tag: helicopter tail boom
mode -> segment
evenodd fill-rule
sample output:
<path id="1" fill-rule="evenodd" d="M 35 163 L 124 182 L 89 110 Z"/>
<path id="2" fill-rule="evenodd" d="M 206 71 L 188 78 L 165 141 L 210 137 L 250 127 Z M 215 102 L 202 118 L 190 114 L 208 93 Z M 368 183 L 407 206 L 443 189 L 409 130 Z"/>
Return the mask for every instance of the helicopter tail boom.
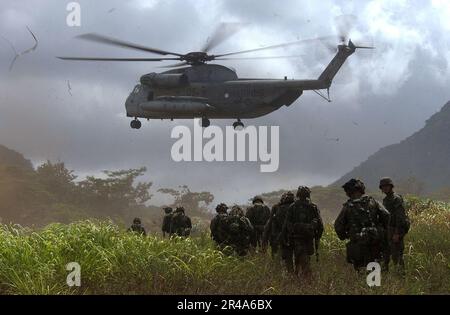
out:
<path id="1" fill-rule="evenodd" d="M 318 80 L 320 81 L 324 81 L 327 87 L 330 87 L 333 80 L 336 75 L 349 56 L 353 54 L 356 50 L 357 46 L 356 47 L 350 39 L 347 45 L 343 44 L 338 46 L 338 51 L 334 58 L 333 58 L 329 64 L 319 77 Z"/>

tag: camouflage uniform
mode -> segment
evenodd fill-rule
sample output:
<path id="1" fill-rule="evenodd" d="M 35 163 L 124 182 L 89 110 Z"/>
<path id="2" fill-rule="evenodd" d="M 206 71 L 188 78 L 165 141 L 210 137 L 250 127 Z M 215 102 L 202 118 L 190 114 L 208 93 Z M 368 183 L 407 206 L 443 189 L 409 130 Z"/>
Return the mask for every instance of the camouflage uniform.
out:
<path id="1" fill-rule="evenodd" d="M 382 260 L 387 246 L 387 232 L 390 216 L 389 212 L 378 202 L 372 197 L 365 195 L 365 186 L 360 180 L 352 179 L 342 186 L 350 198 L 344 205 L 334 224 L 335 230 L 338 236 L 341 240 L 350 239 L 346 245 L 347 253 L 347 261 L 352 264 L 356 270 L 367 266 L 368 263 Z M 359 192 L 359 198 L 352 198 L 351 196 Z"/>
<path id="2" fill-rule="evenodd" d="M 262 237 L 264 230 L 266 224 L 270 217 L 270 210 L 264 203 L 260 196 L 257 196 L 252 199 L 253 205 L 247 209 L 246 216 L 250 221 L 254 229 L 251 241 L 252 246 L 256 248 L 257 247 L 262 245 Z"/>
<path id="3" fill-rule="evenodd" d="M 171 221 L 171 227 L 170 229 L 173 234 L 182 237 L 188 237 L 192 228 L 192 226 L 191 219 L 187 216 L 185 215 L 185 211 L 183 207 L 177 207 Z"/>
<path id="4" fill-rule="evenodd" d="M 169 236 L 172 234 L 171 229 L 171 222 L 173 215 L 173 209 L 170 207 L 165 207 L 164 209 L 165 213 L 162 224 L 162 228 L 163 236 L 164 238 L 166 236 L 166 232 Z"/>
<path id="5" fill-rule="evenodd" d="M 238 255 L 242 256 L 246 255 L 249 249 L 251 242 L 251 237 L 254 231 L 253 227 L 250 221 L 244 214 L 243 210 L 238 206 L 233 206 L 226 220 L 226 239 L 224 244 L 233 248 Z"/>
<path id="6" fill-rule="evenodd" d="M 210 227 L 211 233 L 211 237 L 216 243 L 218 245 L 221 247 L 223 246 L 227 238 L 226 231 L 226 221 L 228 216 L 227 211 L 228 208 L 226 204 L 222 203 L 218 205 L 217 205 L 216 209 L 217 215 L 211 220 Z"/>
<path id="7" fill-rule="evenodd" d="M 276 255 L 280 246 L 283 251 L 283 245 L 281 242 L 281 234 L 287 211 L 290 205 L 294 200 L 294 194 L 290 191 L 283 194 L 279 203 L 273 206 L 271 212 L 270 217 L 265 227 L 264 232 L 262 239 L 262 245 L 265 251 L 269 242 L 270 243 L 272 256 Z"/>
<path id="8" fill-rule="evenodd" d="M 391 255 L 394 265 L 399 265 L 404 270 L 404 261 L 403 257 L 404 247 L 404 236 L 408 233 L 410 226 L 410 222 L 405 210 L 403 199 L 401 195 L 397 194 L 393 191 L 394 184 L 390 178 L 384 178 L 380 180 L 380 189 L 384 186 L 391 186 L 391 189 L 383 200 L 384 207 L 389 211 L 391 215 L 388 232 L 388 250 L 385 259 L 385 265 L 388 267 Z"/>
<path id="9" fill-rule="evenodd" d="M 144 236 L 146 236 L 146 232 L 145 228 L 141 225 L 141 219 L 137 218 L 136 217 L 133 221 L 133 223 L 129 229 L 128 228 L 128 232 L 134 232 L 140 234 Z"/>
<path id="10" fill-rule="evenodd" d="M 287 210 L 286 216 L 282 232 L 282 242 L 283 246 L 282 257 L 286 264 L 288 272 L 294 272 L 298 275 L 300 272 L 307 277 L 311 274 L 310 263 L 310 256 L 314 254 L 314 241 L 318 242 L 322 235 L 324 227 L 319 210 L 315 204 L 310 201 L 310 191 L 308 187 L 300 186 L 297 192 L 297 199 L 291 204 Z M 295 270 L 294 267 L 294 260 L 295 262 Z"/>

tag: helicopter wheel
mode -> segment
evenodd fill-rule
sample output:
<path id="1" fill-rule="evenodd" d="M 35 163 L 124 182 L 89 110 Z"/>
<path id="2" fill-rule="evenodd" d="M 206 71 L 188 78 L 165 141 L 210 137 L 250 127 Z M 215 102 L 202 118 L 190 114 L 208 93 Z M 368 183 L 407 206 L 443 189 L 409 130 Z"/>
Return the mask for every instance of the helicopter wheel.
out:
<path id="1" fill-rule="evenodd" d="M 210 120 L 207 118 L 202 118 L 201 121 L 201 126 L 204 128 L 206 128 L 210 126 Z"/>
<path id="2" fill-rule="evenodd" d="M 131 128 L 134 129 L 140 129 L 142 125 L 142 124 L 139 120 L 135 119 L 136 120 L 132 120 L 130 124 Z"/>
<path id="3" fill-rule="evenodd" d="M 237 121 L 232 124 L 234 125 L 232 125 L 235 130 L 240 130 L 244 129 L 244 125 L 239 118 Z"/>

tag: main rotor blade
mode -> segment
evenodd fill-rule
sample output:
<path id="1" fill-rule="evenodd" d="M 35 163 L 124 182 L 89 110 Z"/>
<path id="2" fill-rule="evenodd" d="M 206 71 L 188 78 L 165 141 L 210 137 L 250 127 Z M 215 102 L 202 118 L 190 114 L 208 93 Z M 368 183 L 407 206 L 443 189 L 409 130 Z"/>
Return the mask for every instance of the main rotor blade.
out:
<path id="1" fill-rule="evenodd" d="M 112 58 L 92 57 L 57 57 L 57 58 L 62 60 L 81 61 L 139 61 L 155 61 L 174 60 L 181 60 L 178 58 Z"/>
<path id="2" fill-rule="evenodd" d="M 313 42 L 323 40 L 334 38 L 337 38 L 334 36 L 327 36 L 323 37 L 319 37 L 310 39 L 306 39 L 287 43 L 269 46 L 260 48 L 241 51 L 217 55 L 214 56 L 216 57 L 220 57 L 247 53 L 265 50 L 278 48 L 292 46 L 310 43 Z"/>
<path id="3" fill-rule="evenodd" d="M 182 62 L 180 63 L 174 64 L 165 66 L 161 66 L 158 68 L 175 68 L 187 65 L 189 64 L 186 62 Z"/>
<path id="4" fill-rule="evenodd" d="M 280 59 L 297 58 L 304 57 L 304 55 L 295 55 L 291 56 L 271 56 L 263 57 L 265 56 L 259 57 L 246 57 L 228 58 L 217 58 L 213 60 L 254 60 L 273 59 Z"/>
<path id="5" fill-rule="evenodd" d="M 222 23 L 218 25 L 218 26 L 210 37 L 205 45 L 201 51 L 206 52 L 210 51 L 212 49 L 242 29 L 243 24 L 241 23 Z"/>
<path id="6" fill-rule="evenodd" d="M 169 55 L 182 56 L 182 54 L 166 51 L 154 48 L 148 47 L 133 43 L 120 40 L 105 36 L 93 33 L 87 33 L 89 34 L 78 35 L 77 38 L 100 43 L 106 44 L 114 46 L 129 48 L 137 50 L 149 52 L 158 54 L 163 55 Z"/>

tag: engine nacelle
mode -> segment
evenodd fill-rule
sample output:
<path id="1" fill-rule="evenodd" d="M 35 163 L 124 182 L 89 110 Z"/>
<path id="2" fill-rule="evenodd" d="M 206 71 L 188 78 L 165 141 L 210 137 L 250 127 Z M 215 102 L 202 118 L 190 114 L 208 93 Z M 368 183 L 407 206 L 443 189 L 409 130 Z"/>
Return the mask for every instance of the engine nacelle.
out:
<path id="1" fill-rule="evenodd" d="M 193 114 L 204 113 L 213 108 L 206 103 L 201 102 L 189 101 L 177 101 L 157 100 L 153 101 L 145 102 L 140 104 L 140 107 L 143 111 L 155 113 L 162 113 L 185 114 Z"/>
<path id="2" fill-rule="evenodd" d="M 141 84 L 146 85 L 150 87 L 171 88 L 186 86 L 189 82 L 186 74 L 165 74 L 151 73 L 149 74 L 143 75 L 140 79 Z"/>

